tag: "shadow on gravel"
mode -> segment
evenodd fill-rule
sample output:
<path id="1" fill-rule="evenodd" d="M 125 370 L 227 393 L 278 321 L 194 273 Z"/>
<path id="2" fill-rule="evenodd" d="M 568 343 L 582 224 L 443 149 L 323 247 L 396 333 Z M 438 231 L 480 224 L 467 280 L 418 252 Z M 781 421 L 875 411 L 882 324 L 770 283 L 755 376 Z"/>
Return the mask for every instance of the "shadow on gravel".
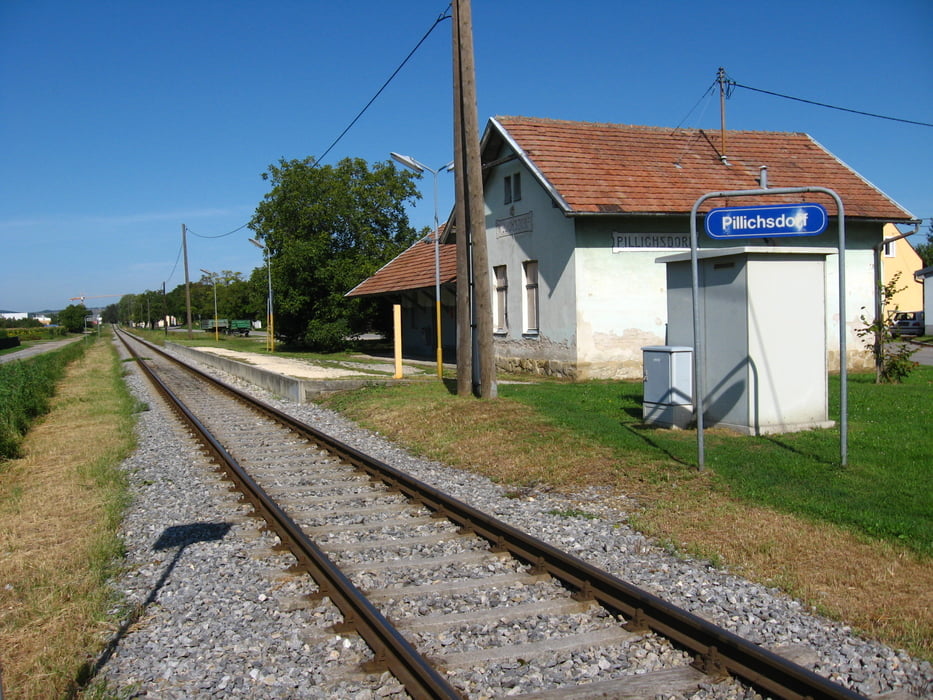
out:
<path id="1" fill-rule="evenodd" d="M 168 580 L 186 547 L 195 543 L 218 541 L 224 538 L 232 527 L 232 523 L 196 523 L 166 527 L 153 545 L 153 550 L 162 551 L 177 548 L 176 553 L 144 602 L 135 606 L 93 664 L 89 662 L 83 666 L 75 680 L 75 690 L 68 696 L 73 698 L 91 682 L 115 652 L 120 642 L 130 629 L 142 616 L 150 605 L 158 599 L 158 594 Z"/>

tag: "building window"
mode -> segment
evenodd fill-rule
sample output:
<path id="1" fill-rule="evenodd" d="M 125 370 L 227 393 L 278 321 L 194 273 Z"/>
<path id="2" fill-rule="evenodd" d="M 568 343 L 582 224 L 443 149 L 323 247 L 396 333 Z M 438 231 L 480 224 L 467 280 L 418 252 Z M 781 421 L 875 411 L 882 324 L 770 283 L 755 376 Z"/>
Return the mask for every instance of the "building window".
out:
<path id="1" fill-rule="evenodd" d="M 506 265 L 494 266 L 494 271 L 496 290 L 493 309 L 495 326 L 494 332 L 499 333 L 506 333 L 508 329 L 507 318 L 507 291 L 508 287 Z"/>
<path id="2" fill-rule="evenodd" d="M 523 315 L 524 315 L 524 332 L 527 334 L 537 334 L 539 329 L 538 304 L 538 261 L 524 261 L 523 266 L 524 282 L 525 290 Z"/>
<path id="3" fill-rule="evenodd" d="M 884 257 L 896 257 L 896 241 L 886 241 L 884 244 Z"/>
<path id="4" fill-rule="evenodd" d="M 507 204 L 521 200 L 521 184 L 520 173 L 516 173 L 512 175 L 504 177 L 504 203 Z"/>

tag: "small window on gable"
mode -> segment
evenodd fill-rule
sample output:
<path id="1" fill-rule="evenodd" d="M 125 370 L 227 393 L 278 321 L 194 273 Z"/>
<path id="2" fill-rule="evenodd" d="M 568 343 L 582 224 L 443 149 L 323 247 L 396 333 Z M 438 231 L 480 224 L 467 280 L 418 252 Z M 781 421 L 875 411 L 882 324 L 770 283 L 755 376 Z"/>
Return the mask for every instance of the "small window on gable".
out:
<path id="1" fill-rule="evenodd" d="M 521 200 L 521 184 L 520 173 L 515 173 L 512 175 L 504 177 L 504 203 L 507 204 Z"/>
<path id="2" fill-rule="evenodd" d="M 884 253 L 885 257 L 896 257 L 896 241 L 886 241 L 884 244 Z"/>

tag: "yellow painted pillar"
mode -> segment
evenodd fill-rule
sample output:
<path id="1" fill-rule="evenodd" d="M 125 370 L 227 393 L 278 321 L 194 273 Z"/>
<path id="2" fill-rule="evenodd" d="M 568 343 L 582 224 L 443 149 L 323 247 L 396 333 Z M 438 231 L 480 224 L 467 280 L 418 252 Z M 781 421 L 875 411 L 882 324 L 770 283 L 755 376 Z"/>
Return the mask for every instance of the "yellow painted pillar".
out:
<path id="1" fill-rule="evenodd" d="M 399 379 L 403 378 L 402 359 L 402 334 L 401 311 L 401 304 L 393 304 L 394 330 L 394 341 L 395 371 L 394 378 Z"/>

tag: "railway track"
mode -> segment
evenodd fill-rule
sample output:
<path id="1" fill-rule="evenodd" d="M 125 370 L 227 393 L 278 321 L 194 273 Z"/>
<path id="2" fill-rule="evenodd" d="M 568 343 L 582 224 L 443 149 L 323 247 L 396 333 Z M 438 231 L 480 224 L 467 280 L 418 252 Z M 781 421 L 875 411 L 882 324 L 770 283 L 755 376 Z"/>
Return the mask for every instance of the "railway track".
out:
<path id="1" fill-rule="evenodd" d="M 547 698 L 690 696 L 702 686 L 709 697 L 735 695 L 734 683 L 741 682 L 767 696 L 783 698 L 857 698 L 862 696 L 575 558 L 265 405 L 121 333 L 123 342 L 252 507 L 295 558 L 294 570 L 308 573 L 344 616 L 340 630 L 358 633 L 372 652 L 366 671 L 390 670 L 413 698 L 521 696 Z M 473 670 L 491 661 L 511 665 L 511 672 L 495 687 Z M 565 666 L 566 683 L 542 688 L 543 667 Z M 569 659 L 590 659 L 583 667 Z"/>

